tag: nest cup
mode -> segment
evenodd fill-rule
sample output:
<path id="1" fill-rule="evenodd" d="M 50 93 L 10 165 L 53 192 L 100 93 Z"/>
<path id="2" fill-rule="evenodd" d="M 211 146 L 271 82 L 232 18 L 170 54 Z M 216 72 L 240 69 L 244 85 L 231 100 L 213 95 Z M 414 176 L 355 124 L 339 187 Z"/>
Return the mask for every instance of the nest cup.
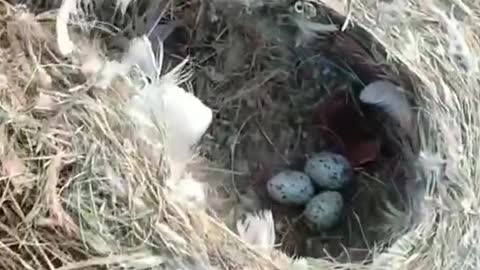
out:
<path id="1" fill-rule="evenodd" d="M 274 215 L 277 243 L 280 249 L 290 255 L 332 259 L 341 262 L 369 262 L 374 247 L 386 248 L 407 228 L 413 225 L 413 202 L 418 194 L 414 189 L 415 170 L 412 165 L 418 153 L 415 131 L 403 129 L 381 106 L 361 104 L 358 97 L 364 86 L 379 80 L 388 80 L 406 89 L 410 103 L 415 104 L 407 90 L 412 89 L 409 71 L 403 66 L 386 64 L 386 55 L 380 43 L 359 26 L 348 26 L 345 31 L 339 31 L 347 19 L 326 6 L 307 1 L 280 1 L 273 3 L 267 1 L 247 9 L 235 2 L 228 4 L 218 1 L 212 5 L 218 9 L 216 22 L 204 18 L 191 36 L 194 45 L 189 52 L 198 59 L 204 59 L 193 83 L 201 91 L 198 95 L 216 110 L 216 117 L 210 131 L 211 136 L 203 141 L 202 150 L 212 162 L 232 173 L 211 188 L 226 198 L 240 198 L 237 206 L 215 209 L 228 225 L 244 213 L 264 209 L 271 209 Z M 266 183 L 274 174 L 287 169 L 303 171 L 306 157 L 320 151 L 329 151 L 344 154 L 355 168 L 355 175 L 351 184 L 341 190 L 346 206 L 340 222 L 331 229 L 319 232 L 309 228 L 302 217 L 303 207 L 286 206 L 271 201 L 265 190 Z M 311 30 L 310 22 L 336 25 L 338 30 Z M 391 212 L 406 213 L 403 220 Z M 196 49 L 206 44 L 212 45 L 211 49 Z M 242 10 L 241 14 L 233 15 L 233 10 Z M 209 59 L 207 55 L 216 55 Z"/>

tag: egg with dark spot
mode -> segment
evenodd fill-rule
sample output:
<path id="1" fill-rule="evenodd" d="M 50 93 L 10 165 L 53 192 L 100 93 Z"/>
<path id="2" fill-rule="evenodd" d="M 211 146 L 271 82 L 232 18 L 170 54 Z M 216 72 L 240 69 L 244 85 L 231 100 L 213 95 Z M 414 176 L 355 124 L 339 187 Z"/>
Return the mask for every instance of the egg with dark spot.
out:
<path id="1" fill-rule="evenodd" d="M 271 199 L 281 204 L 302 205 L 306 204 L 314 195 L 314 186 L 311 180 L 305 173 L 291 170 L 287 170 L 279 173 L 272 177 L 267 183 L 267 191 Z"/>
<path id="2" fill-rule="evenodd" d="M 350 182 L 353 176 L 353 170 L 347 159 L 341 155 L 325 151 L 312 155 L 306 162 L 304 170 L 307 175 L 311 178 L 314 183 L 323 188 L 336 190 L 342 188 Z"/>
<path id="3" fill-rule="evenodd" d="M 332 227 L 338 223 L 341 217 L 344 206 L 343 196 L 338 191 L 326 191 L 321 193 L 320 193 L 311 199 L 308 203 L 305 208 L 304 215 L 307 220 L 312 224 L 315 229 L 320 231 L 332 228 Z"/>

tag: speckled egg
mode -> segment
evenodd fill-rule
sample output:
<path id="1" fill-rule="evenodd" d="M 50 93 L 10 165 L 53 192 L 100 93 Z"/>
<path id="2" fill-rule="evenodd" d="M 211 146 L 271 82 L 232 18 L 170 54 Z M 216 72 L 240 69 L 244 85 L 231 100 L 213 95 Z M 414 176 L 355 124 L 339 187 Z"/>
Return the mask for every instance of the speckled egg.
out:
<path id="1" fill-rule="evenodd" d="M 279 173 L 272 177 L 267 183 L 267 191 L 271 199 L 279 203 L 286 204 L 301 205 L 305 204 L 313 197 L 314 193 L 314 186 L 311 180 L 307 175 L 302 172 L 288 170 Z"/>
<path id="2" fill-rule="evenodd" d="M 351 181 L 353 174 L 353 170 L 347 159 L 341 155 L 329 152 L 320 152 L 312 156 L 306 161 L 305 168 L 305 173 L 318 185 L 323 188 L 330 189 L 340 189 Z"/>
<path id="3" fill-rule="evenodd" d="M 311 223 L 316 230 L 322 230 L 329 229 L 335 225 L 339 222 L 344 206 L 342 195 L 338 192 L 334 191 L 327 191 L 320 193 L 311 199 L 306 206 L 304 213 L 305 218 Z"/>

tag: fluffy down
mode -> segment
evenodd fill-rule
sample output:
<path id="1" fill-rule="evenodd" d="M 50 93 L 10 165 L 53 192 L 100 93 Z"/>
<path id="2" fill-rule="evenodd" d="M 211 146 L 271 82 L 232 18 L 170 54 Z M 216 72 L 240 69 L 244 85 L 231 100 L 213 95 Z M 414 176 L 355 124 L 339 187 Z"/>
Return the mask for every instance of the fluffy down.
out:
<path id="1" fill-rule="evenodd" d="M 257 213 L 248 213 L 244 220 L 238 220 L 236 225 L 239 236 L 247 243 L 254 247 L 265 251 L 270 250 L 274 247 L 275 241 L 275 230 L 273 216 L 272 212 L 269 210 L 264 210 Z"/>
<path id="2" fill-rule="evenodd" d="M 160 68 L 163 64 L 156 62 L 163 57 L 155 58 L 149 39 L 145 37 L 133 39 L 129 49 L 124 57 L 124 61 L 132 65 L 139 66 L 145 74 L 151 76 L 152 82 L 148 84 L 139 91 L 137 95 L 133 97 L 129 105 L 129 112 L 138 126 L 139 135 L 152 144 L 160 139 L 164 135 L 165 142 L 164 147 L 171 159 L 176 160 L 182 160 L 189 159 L 192 155 L 190 148 L 196 144 L 208 128 L 213 118 L 213 114 L 210 108 L 192 94 L 187 92 L 178 85 L 182 82 L 182 68 L 185 64 L 185 61 L 168 73 L 157 79 L 157 74 L 160 74 Z"/>
<path id="3" fill-rule="evenodd" d="M 167 181 L 167 185 L 169 186 L 170 194 L 171 198 L 181 205 L 187 208 L 191 209 L 195 209 L 206 205 L 206 189 L 204 184 L 199 182 L 193 178 L 189 174 L 185 177 L 178 181 L 173 180 L 171 181 Z"/>
<path id="4" fill-rule="evenodd" d="M 360 100 L 365 103 L 375 105 L 380 107 L 394 119 L 399 123 L 402 128 L 409 130 L 412 128 L 413 114 L 405 92 L 402 88 L 388 81 L 380 80 L 369 84 L 364 88 L 360 94 Z"/>

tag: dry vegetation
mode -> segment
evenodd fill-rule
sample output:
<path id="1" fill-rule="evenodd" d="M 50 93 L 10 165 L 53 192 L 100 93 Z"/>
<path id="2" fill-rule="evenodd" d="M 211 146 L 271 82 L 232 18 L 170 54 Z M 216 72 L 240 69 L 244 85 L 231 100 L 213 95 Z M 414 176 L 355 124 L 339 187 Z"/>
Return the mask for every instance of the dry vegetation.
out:
<path id="1" fill-rule="evenodd" d="M 250 254 L 243 247 L 225 248 L 238 245 L 238 238 L 225 231 L 204 213 L 185 212 L 167 200 L 163 186 L 168 170 L 162 157 L 154 159 L 136 141 L 133 128 L 125 111 L 126 98 L 132 90 L 123 80 L 115 80 L 113 90 L 95 87 L 84 75 L 79 64 L 66 61 L 58 52 L 54 32 L 54 17 L 47 14 L 36 17 L 27 11 L 2 2 L 2 141 L 2 160 L 1 269 L 96 269 L 107 266 L 111 269 L 144 269 L 150 267 L 161 269 L 204 269 L 204 264 L 222 265 L 231 269 L 238 263 L 253 261 Z M 209 235 L 208 246 L 202 239 Z"/>
<path id="2" fill-rule="evenodd" d="M 82 31 L 77 31 L 75 44 L 82 49 L 65 58 L 57 47 L 55 27 L 56 13 L 52 11 L 34 15 L 26 9 L 0 0 L 0 159 L 2 172 L 0 187 L 0 269 L 226 269 L 353 269 L 477 269 L 480 265 L 480 251 L 477 243 L 480 236 L 478 165 L 480 134 L 477 56 L 480 21 L 478 4 L 455 1 L 428 1 L 422 4 L 400 0 L 387 1 L 353 1 L 348 7 L 340 1 L 324 0 L 325 4 L 363 27 L 385 47 L 388 58 L 384 58 L 378 46 L 370 48 L 375 61 L 390 65 L 391 72 L 408 80 L 413 89 L 417 105 L 421 151 L 415 167 L 419 179 L 408 191 L 415 200 L 407 212 L 385 205 L 382 232 L 392 239 L 381 237 L 390 247 L 370 246 L 374 263 L 336 263 L 310 258 L 294 261 L 279 252 L 267 253 L 248 248 L 231 229 L 241 214 L 256 209 L 259 202 L 239 188 L 248 186 L 251 171 L 265 172 L 265 167 L 285 166 L 319 142 L 308 140 L 303 117 L 321 92 L 271 91 L 288 83 L 284 71 L 291 63 L 280 57 L 289 54 L 279 48 L 265 50 L 265 44 L 245 41 L 262 40 L 237 31 L 241 18 L 226 22 L 209 22 L 215 11 L 205 7 L 206 16 L 199 16 L 200 6 L 168 5 L 166 19 L 181 18 L 194 30 L 195 41 L 204 41 L 205 36 L 212 37 L 209 44 L 194 43 L 182 49 L 166 43 L 169 61 L 174 62 L 190 53 L 195 74 L 186 86 L 217 112 L 217 118 L 201 146 L 201 151 L 212 163 L 193 164 L 195 176 L 206 180 L 216 192 L 211 207 L 219 206 L 215 214 L 181 207 L 172 200 L 164 184 L 173 172 L 167 156 L 147 151 L 135 135 L 134 127 L 124 109 L 134 89 L 124 80 L 117 77 L 107 89 L 98 88 L 92 75 L 91 64 L 91 54 L 104 53 L 99 47 L 92 49 Z M 250 0 L 234 2 L 253 6 Z M 305 89 L 312 89 L 311 85 L 301 85 Z M 223 9 L 224 15 L 229 15 L 229 9 Z M 218 8 L 224 3 L 217 0 Z"/>
<path id="3" fill-rule="evenodd" d="M 417 4 L 405 1 L 394 1 L 380 4 L 376 14 L 373 2 L 364 1 L 362 5 L 351 7 L 353 17 L 383 43 L 391 55 L 396 57 L 406 65 L 417 79 L 416 88 L 417 98 L 423 117 L 420 122 L 422 151 L 418 165 L 423 174 L 421 179 L 426 185 L 425 200 L 422 204 L 421 212 L 422 220 L 418 226 L 403 236 L 391 249 L 392 253 L 402 252 L 404 258 L 395 256 L 391 263 L 403 264 L 405 268 L 424 269 L 476 269 L 479 265 L 480 252 L 474 244 L 478 235 L 478 211 L 479 201 L 476 195 L 478 187 L 478 167 L 475 161 L 479 151 L 474 146 L 479 138 L 476 116 L 479 109 L 476 101 L 478 97 L 478 29 L 479 17 L 477 4 L 466 5 L 458 1 L 453 2 L 428 1 L 422 4 Z M 380 19 L 379 27 L 369 27 L 371 20 L 376 17 Z"/>

